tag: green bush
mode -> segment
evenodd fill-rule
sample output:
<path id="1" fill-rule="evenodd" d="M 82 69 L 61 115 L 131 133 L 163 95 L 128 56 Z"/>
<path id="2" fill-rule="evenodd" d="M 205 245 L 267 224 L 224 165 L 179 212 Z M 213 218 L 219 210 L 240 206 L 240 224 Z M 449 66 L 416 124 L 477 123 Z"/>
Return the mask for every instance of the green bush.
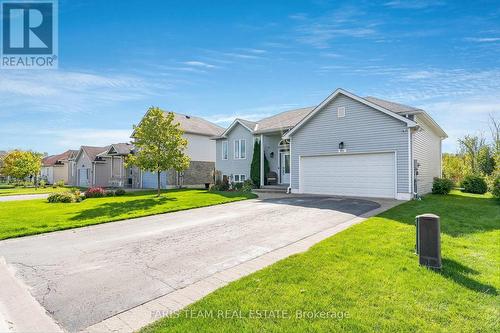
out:
<path id="1" fill-rule="evenodd" d="M 74 195 L 70 192 L 67 192 L 63 193 L 54 193 L 50 195 L 49 195 L 48 199 L 47 199 L 49 203 L 69 203 L 76 202 L 77 200 Z"/>
<path id="2" fill-rule="evenodd" d="M 461 187 L 463 187 L 463 191 L 469 193 L 482 194 L 486 193 L 488 189 L 486 181 L 482 177 L 474 175 L 468 175 L 470 176 L 466 176 L 462 182 Z"/>
<path id="3" fill-rule="evenodd" d="M 57 187 L 64 187 L 65 185 L 64 180 L 59 180 L 57 181 L 53 184 Z"/>
<path id="4" fill-rule="evenodd" d="M 242 187 L 243 187 L 243 183 L 239 182 L 237 183 L 233 183 L 232 186 L 233 190 L 236 191 L 241 191 Z"/>
<path id="5" fill-rule="evenodd" d="M 500 199 L 500 176 L 497 176 L 494 181 L 493 184 L 493 186 L 491 190 L 492 193 L 495 198 Z"/>
<path id="6" fill-rule="evenodd" d="M 115 191 L 111 190 L 107 190 L 106 192 L 105 190 L 105 196 L 110 197 L 115 195 Z"/>
<path id="7" fill-rule="evenodd" d="M 449 179 L 443 178 L 439 178 L 435 177 L 433 182 L 432 193 L 435 194 L 448 194 L 454 186 L 453 182 Z"/>
<path id="8" fill-rule="evenodd" d="M 217 192 L 228 191 L 230 187 L 228 181 L 222 181 L 218 180 L 215 184 L 213 184 L 209 187 L 209 191 L 212 192 Z"/>
<path id="9" fill-rule="evenodd" d="M 115 192 L 116 197 L 117 196 L 121 196 L 126 194 L 126 191 L 124 189 L 120 188 L 121 189 L 117 189 Z"/>
<path id="10" fill-rule="evenodd" d="M 244 182 L 241 190 L 244 192 L 251 192 L 254 187 L 254 185 L 251 179 L 249 179 L 245 181 Z"/>
<path id="11" fill-rule="evenodd" d="M 47 183 L 46 182 L 45 180 L 40 180 L 39 185 L 41 188 L 45 188 Z"/>

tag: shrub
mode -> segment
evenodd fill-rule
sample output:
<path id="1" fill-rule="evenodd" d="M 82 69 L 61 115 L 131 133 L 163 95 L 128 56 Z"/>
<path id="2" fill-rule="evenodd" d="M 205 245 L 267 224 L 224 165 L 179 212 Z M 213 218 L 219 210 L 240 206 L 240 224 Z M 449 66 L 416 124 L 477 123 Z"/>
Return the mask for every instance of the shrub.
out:
<path id="1" fill-rule="evenodd" d="M 493 186 L 491 190 L 492 193 L 495 198 L 500 199 L 500 176 L 497 176 L 494 181 L 493 184 Z"/>
<path id="2" fill-rule="evenodd" d="M 117 189 L 115 192 L 116 197 L 117 196 L 121 196 L 126 194 L 126 191 L 124 189 L 120 188 L 121 189 Z"/>
<path id="3" fill-rule="evenodd" d="M 95 198 L 104 197 L 106 194 L 105 190 L 103 188 L 99 187 L 94 187 L 87 189 L 87 191 L 85 193 L 85 197 L 88 198 Z"/>
<path id="4" fill-rule="evenodd" d="M 213 184 L 209 187 L 209 191 L 214 192 L 228 191 L 230 188 L 228 181 L 223 181 L 219 180 L 214 184 Z"/>
<path id="5" fill-rule="evenodd" d="M 45 180 L 40 180 L 39 185 L 41 188 L 45 188 L 47 183 L 46 182 Z"/>
<path id="6" fill-rule="evenodd" d="M 71 203 L 77 201 L 77 200 L 74 195 L 70 192 L 67 192 L 63 193 L 54 193 L 50 195 L 49 195 L 48 199 L 47 199 L 49 203 Z"/>
<path id="7" fill-rule="evenodd" d="M 243 187 L 243 183 L 239 182 L 238 183 L 234 183 L 232 184 L 232 188 L 236 191 L 241 191 L 242 187 Z"/>
<path id="8" fill-rule="evenodd" d="M 435 194 L 448 194 L 451 190 L 452 189 L 454 184 L 452 183 L 454 182 L 449 179 L 443 178 L 439 178 L 435 177 L 433 182 L 432 193 Z"/>
<path id="9" fill-rule="evenodd" d="M 65 185 L 64 180 L 59 180 L 57 181 L 53 184 L 57 187 L 64 187 Z"/>
<path id="10" fill-rule="evenodd" d="M 106 191 L 105 192 L 105 196 L 110 197 L 115 195 L 115 192 L 112 190 L 108 190 Z"/>
<path id="11" fill-rule="evenodd" d="M 482 177 L 473 175 L 468 175 L 470 176 L 466 176 L 462 182 L 461 186 L 463 187 L 463 191 L 468 193 L 483 194 L 487 192 L 487 183 Z"/>
<path id="12" fill-rule="evenodd" d="M 251 192 L 254 187 L 254 185 L 251 179 L 247 179 L 249 180 L 245 180 L 244 182 L 241 190 L 244 192 Z"/>

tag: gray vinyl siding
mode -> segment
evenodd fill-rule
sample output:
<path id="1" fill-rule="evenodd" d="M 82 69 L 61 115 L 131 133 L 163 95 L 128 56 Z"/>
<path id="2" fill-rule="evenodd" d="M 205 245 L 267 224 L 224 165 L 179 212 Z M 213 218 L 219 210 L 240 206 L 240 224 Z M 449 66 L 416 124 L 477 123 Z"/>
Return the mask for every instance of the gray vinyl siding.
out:
<path id="1" fill-rule="evenodd" d="M 79 156 L 79 157 L 76 161 L 76 173 L 75 177 L 77 186 L 81 186 L 80 182 L 80 178 L 79 176 L 80 170 L 89 170 L 87 171 L 83 171 L 88 173 L 88 186 L 92 186 L 91 181 L 92 183 L 92 164 L 89 158 L 85 152 L 86 151 L 82 151 L 82 152 Z"/>
<path id="2" fill-rule="evenodd" d="M 419 163 L 417 179 L 417 192 L 421 195 L 431 192 L 434 177 L 441 177 L 441 139 L 427 124 L 423 122 L 421 118 L 417 115 L 416 120 L 420 128 L 413 135 L 413 158 Z"/>
<path id="3" fill-rule="evenodd" d="M 228 147 L 228 160 L 222 160 L 222 142 L 226 139 L 220 139 L 216 140 L 216 170 L 220 171 L 224 175 L 245 174 L 247 179 L 250 177 L 250 167 L 253 155 L 254 137 L 251 132 L 240 124 L 236 124 L 227 135 Z M 246 141 L 246 159 L 234 159 L 234 144 L 235 140 L 239 140 L 244 138 Z"/>
<path id="4" fill-rule="evenodd" d="M 338 153 L 338 146 L 340 142 L 344 142 L 346 150 L 350 153 L 396 151 L 397 159 L 397 193 L 409 193 L 409 167 L 408 130 L 407 125 L 403 122 L 344 95 L 339 95 L 310 119 L 291 136 L 291 177 L 292 189 L 299 190 L 299 156 L 306 156 Z M 346 107 L 345 117 L 337 118 L 337 107 Z"/>
<path id="5" fill-rule="evenodd" d="M 264 149 L 266 157 L 269 162 L 269 171 L 275 172 L 279 177 L 280 173 L 280 158 L 279 143 L 281 140 L 281 135 L 270 135 L 268 136 L 264 135 Z M 271 157 L 271 152 L 273 152 L 273 157 Z"/>

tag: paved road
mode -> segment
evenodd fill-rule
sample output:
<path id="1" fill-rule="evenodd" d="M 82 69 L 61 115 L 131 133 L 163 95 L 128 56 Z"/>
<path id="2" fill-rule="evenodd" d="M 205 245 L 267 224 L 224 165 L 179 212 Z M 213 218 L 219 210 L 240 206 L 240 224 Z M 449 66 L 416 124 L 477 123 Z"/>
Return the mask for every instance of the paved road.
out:
<path id="1" fill-rule="evenodd" d="M 31 288 L 31 293 L 67 331 L 78 331 L 118 313 L 190 284 L 200 279 L 351 219 L 380 206 L 375 202 L 358 199 L 345 199 L 314 196 L 261 200 L 252 200 L 107 224 L 0 242 L 0 253 L 11 267 L 17 270 L 16 275 Z"/>
<path id="2" fill-rule="evenodd" d="M 22 195 L 14 195 L 4 196 L 0 196 L 0 202 L 15 201 L 25 200 L 40 199 L 48 198 L 49 194 L 24 194 Z"/>

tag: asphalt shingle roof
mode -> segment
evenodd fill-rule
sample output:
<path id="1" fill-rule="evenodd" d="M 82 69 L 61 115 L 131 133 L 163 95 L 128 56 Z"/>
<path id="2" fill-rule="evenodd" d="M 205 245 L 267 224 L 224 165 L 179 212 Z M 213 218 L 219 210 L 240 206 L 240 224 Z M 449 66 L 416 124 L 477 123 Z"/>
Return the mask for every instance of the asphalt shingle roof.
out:
<path id="1" fill-rule="evenodd" d="M 198 117 L 181 114 L 173 112 L 174 114 L 174 121 L 180 123 L 181 129 L 187 133 L 198 134 L 209 136 L 216 136 L 221 134 L 225 129 L 207 120 Z"/>
<path id="2" fill-rule="evenodd" d="M 60 154 L 48 156 L 42 159 L 42 165 L 45 166 L 51 166 L 55 165 L 58 161 L 66 161 L 71 158 L 75 156 L 78 151 L 76 150 L 69 150 L 65 152 Z"/>
<path id="3" fill-rule="evenodd" d="M 91 146 L 81 146 L 81 149 L 83 149 L 90 159 L 92 161 L 94 161 L 98 155 L 102 153 L 107 151 L 110 147 L 110 146 L 99 147 Z"/>
<path id="4" fill-rule="evenodd" d="M 301 108 L 282 112 L 276 115 L 262 119 L 257 122 L 257 132 L 262 132 L 276 130 L 288 129 L 293 127 L 300 121 L 309 113 L 315 108 L 313 107 L 304 107 L 306 108 Z"/>
<path id="5" fill-rule="evenodd" d="M 418 112 L 423 110 L 417 108 L 402 104 L 378 98 L 371 96 L 366 96 L 368 97 L 364 97 L 364 99 L 377 105 L 395 113 L 402 114 L 400 113 Z"/>

